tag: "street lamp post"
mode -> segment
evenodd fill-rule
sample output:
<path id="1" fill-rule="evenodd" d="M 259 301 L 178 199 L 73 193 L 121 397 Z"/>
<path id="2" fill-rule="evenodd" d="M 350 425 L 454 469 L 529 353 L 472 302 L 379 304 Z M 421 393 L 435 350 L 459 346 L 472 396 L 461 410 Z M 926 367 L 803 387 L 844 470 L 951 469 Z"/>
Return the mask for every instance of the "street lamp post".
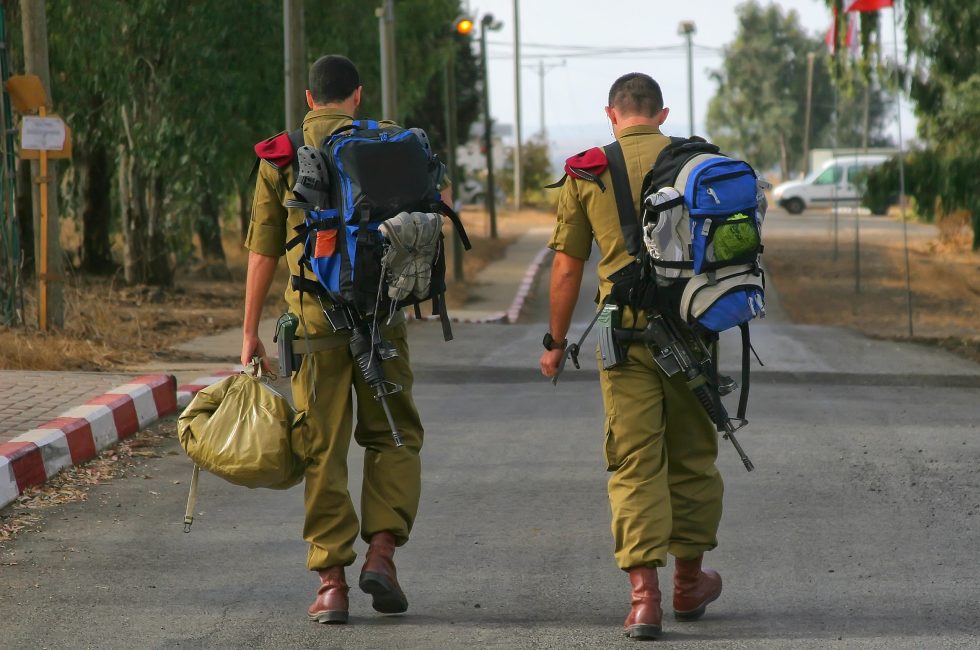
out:
<path id="1" fill-rule="evenodd" d="M 693 36 L 696 32 L 696 24 L 692 21 L 682 21 L 678 27 L 678 34 L 684 36 L 687 42 L 688 93 L 688 109 L 690 129 L 692 136 L 695 132 L 694 113 L 693 86 Z"/>
<path id="2" fill-rule="evenodd" d="M 484 141 L 487 172 L 486 200 L 490 223 L 490 238 L 494 240 L 498 237 L 497 233 L 494 174 L 492 148 L 492 125 L 490 116 L 489 97 L 488 55 L 486 38 L 488 29 L 495 31 L 503 27 L 501 23 L 495 21 L 491 14 L 485 14 L 480 21 L 481 29 L 480 37 L 483 86 L 483 103 Z"/>
<path id="3" fill-rule="evenodd" d="M 469 37 L 474 25 L 470 18 L 459 18 L 454 25 L 454 33 L 451 38 L 448 58 L 445 71 L 445 101 L 446 113 L 445 118 L 448 174 L 452 182 L 461 184 L 457 171 L 456 156 L 458 145 L 458 135 L 455 73 L 456 59 L 457 36 Z M 464 279 L 463 254 L 463 245 L 458 232 L 453 228 L 453 280 L 461 283 Z"/>

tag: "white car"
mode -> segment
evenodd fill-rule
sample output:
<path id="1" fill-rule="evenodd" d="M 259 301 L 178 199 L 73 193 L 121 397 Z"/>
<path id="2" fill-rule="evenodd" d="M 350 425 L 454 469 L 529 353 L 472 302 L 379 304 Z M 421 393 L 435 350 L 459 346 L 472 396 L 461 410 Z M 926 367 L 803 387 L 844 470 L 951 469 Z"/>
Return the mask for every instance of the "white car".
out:
<path id="1" fill-rule="evenodd" d="M 830 159 L 820 168 L 802 180 L 786 182 L 774 187 L 773 196 L 775 202 L 792 214 L 800 214 L 808 207 L 831 206 L 836 202 L 857 205 L 862 197 L 865 178 L 868 170 L 885 162 L 889 156 L 881 155 L 857 155 Z"/>

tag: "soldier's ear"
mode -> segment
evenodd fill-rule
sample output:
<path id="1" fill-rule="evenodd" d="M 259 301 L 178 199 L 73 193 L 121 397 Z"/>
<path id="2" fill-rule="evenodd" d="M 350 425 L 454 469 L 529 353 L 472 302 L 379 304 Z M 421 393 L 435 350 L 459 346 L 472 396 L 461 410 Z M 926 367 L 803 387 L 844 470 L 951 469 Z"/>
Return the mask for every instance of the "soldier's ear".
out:
<path id="1" fill-rule="evenodd" d="M 359 106 L 361 102 L 363 86 L 358 86 L 354 92 L 354 104 L 355 108 Z"/>
<path id="2" fill-rule="evenodd" d="M 664 107 L 660 112 L 658 116 L 658 121 L 659 119 L 658 125 L 662 125 L 666 120 L 668 116 L 669 112 L 669 107 Z M 693 133 L 693 124 L 691 127 Z"/>
<path id="3" fill-rule="evenodd" d="M 311 91 L 307 89 L 306 92 L 306 97 L 309 108 L 312 110 L 316 107 L 315 106 L 313 98 Z"/>
<path id="4" fill-rule="evenodd" d="M 608 106 L 604 109 L 608 119 L 614 125 L 616 125 L 618 121 L 618 118 L 615 107 Z"/>

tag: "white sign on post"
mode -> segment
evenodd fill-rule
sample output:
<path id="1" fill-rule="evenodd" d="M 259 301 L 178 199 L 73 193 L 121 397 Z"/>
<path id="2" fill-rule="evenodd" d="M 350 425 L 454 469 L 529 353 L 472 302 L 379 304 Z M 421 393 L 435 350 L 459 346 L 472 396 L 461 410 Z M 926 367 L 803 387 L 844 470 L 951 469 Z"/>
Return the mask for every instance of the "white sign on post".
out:
<path id="1" fill-rule="evenodd" d="M 65 124 L 60 117 L 47 117 L 23 116 L 22 121 L 22 134 L 21 149 L 59 151 L 64 148 L 66 136 Z"/>

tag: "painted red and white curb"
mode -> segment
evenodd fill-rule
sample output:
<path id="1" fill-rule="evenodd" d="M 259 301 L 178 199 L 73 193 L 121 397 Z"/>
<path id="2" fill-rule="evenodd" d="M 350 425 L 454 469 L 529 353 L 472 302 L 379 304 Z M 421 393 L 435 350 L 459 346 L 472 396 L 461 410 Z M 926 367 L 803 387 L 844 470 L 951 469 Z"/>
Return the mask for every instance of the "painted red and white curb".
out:
<path id="1" fill-rule="evenodd" d="M 486 316 L 478 318 L 456 317 L 450 314 L 450 320 L 455 323 L 474 324 L 511 324 L 516 323 L 522 313 L 543 266 L 552 251 L 547 247 L 543 247 L 536 255 L 527 268 L 511 304 L 507 311 L 493 312 Z M 438 316 L 423 316 L 422 320 L 429 320 L 434 321 L 438 320 Z M 408 319 L 414 319 L 414 315 L 410 309 L 407 313 Z"/>
<path id="2" fill-rule="evenodd" d="M 543 265 L 551 253 L 551 249 L 547 247 L 543 247 L 536 255 L 528 267 L 520 284 L 510 307 L 506 313 L 506 323 L 516 323 L 520 316 L 537 279 Z"/>
<path id="3" fill-rule="evenodd" d="M 176 380 L 171 374 L 141 376 L 67 411 L 59 416 L 0 445 L 0 507 L 12 502 L 28 487 L 41 484 L 64 468 L 91 459 L 102 449 L 112 445 L 134 434 L 162 417 L 175 413 L 178 409 L 175 392 Z"/>
<path id="4" fill-rule="evenodd" d="M 242 367 L 239 366 L 228 370 L 216 371 L 209 375 L 197 378 L 190 383 L 181 385 L 177 388 L 176 395 L 176 402 L 178 407 L 182 410 L 188 405 L 196 393 L 203 389 L 224 379 L 229 376 L 236 375 L 242 371 Z"/>

